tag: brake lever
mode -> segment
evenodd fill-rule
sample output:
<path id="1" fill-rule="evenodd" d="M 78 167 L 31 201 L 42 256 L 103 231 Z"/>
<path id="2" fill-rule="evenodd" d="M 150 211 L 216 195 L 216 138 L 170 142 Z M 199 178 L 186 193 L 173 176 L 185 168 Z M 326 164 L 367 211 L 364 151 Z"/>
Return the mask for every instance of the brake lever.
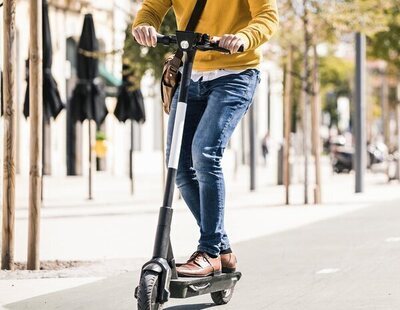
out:
<path id="1" fill-rule="evenodd" d="M 230 50 L 220 47 L 219 46 L 219 41 L 211 42 L 213 41 L 207 40 L 205 44 L 201 47 L 199 47 L 200 50 L 204 50 L 205 51 L 209 50 L 216 51 L 228 54 L 231 54 Z M 245 46 L 241 45 L 238 51 L 239 53 L 244 52 L 244 47 Z"/>

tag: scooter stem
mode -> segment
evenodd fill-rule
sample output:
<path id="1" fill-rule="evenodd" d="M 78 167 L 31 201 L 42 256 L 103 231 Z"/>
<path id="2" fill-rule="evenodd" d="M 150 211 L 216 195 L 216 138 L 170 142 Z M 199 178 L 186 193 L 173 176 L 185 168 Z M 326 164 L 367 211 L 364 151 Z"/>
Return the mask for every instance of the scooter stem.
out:
<path id="1" fill-rule="evenodd" d="M 163 204 L 160 210 L 156 236 L 153 253 L 153 258 L 161 258 L 168 259 L 168 249 L 170 245 L 170 230 L 172 219 L 172 203 L 174 192 L 176 175 L 178 166 L 183 134 L 188 96 L 188 91 L 190 83 L 192 69 L 196 51 L 195 49 L 190 49 L 184 52 L 184 63 L 178 102 L 177 109 L 175 114 L 174 127 L 168 166 L 168 170 L 165 190 L 164 195 Z"/>

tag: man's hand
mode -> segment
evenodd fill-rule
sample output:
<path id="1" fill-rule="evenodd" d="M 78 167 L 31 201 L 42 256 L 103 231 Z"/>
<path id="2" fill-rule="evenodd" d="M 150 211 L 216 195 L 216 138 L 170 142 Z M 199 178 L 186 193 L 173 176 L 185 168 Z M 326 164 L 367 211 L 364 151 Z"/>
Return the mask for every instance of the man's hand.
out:
<path id="1" fill-rule="evenodd" d="M 157 45 L 157 34 L 156 29 L 152 26 L 144 24 L 142 24 L 132 29 L 132 34 L 136 41 L 143 46 L 154 47 Z"/>
<path id="2" fill-rule="evenodd" d="M 225 49 L 229 50 L 231 54 L 236 53 L 237 53 L 239 49 L 243 44 L 244 47 L 244 41 L 239 36 L 232 34 L 226 34 L 221 37 L 222 38 L 214 37 L 213 36 L 213 41 L 218 41 L 219 39 L 219 47 L 225 48 Z"/>

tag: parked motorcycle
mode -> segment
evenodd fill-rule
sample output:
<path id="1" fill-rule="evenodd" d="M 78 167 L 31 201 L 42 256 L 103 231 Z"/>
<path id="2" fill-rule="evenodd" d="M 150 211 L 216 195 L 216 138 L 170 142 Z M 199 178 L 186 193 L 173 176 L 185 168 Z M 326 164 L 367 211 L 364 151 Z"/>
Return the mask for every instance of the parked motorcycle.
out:
<path id="1" fill-rule="evenodd" d="M 346 146 L 345 139 L 343 136 L 338 136 L 331 144 L 331 160 L 332 168 L 335 173 L 341 173 L 345 172 L 348 173 L 353 170 L 354 164 L 354 147 L 350 146 Z M 371 171 L 376 172 L 385 172 L 387 163 L 388 155 L 388 149 L 386 145 L 381 142 L 367 144 L 367 151 L 367 166 Z"/>
<path id="2" fill-rule="evenodd" d="M 344 136 L 338 136 L 330 142 L 330 153 L 332 168 L 335 173 L 341 173 L 345 172 L 349 173 L 353 168 L 353 160 L 354 150 L 352 147 L 346 146 L 346 140 Z"/>

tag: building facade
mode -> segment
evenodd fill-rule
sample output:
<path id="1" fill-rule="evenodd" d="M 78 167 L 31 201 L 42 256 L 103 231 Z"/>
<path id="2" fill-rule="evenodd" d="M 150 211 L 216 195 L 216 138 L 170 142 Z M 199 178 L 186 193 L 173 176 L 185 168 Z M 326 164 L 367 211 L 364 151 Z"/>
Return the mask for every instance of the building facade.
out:
<path id="1" fill-rule="evenodd" d="M 52 73 L 57 82 L 62 99 L 68 106 L 68 99 L 76 82 L 74 60 L 76 56 L 76 46 L 82 29 L 84 14 L 92 13 L 94 19 L 97 37 L 102 51 L 122 51 L 125 37 L 125 31 L 132 19 L 137 6 L 130 0 L 94 1 L 73 1 L 49 0 L 49 13 L 53 50 L 53 62 Z M 163 114 L 160 100 L 158 82 L 148 75 L 143 78 L 141 87 L 144 95 L 147 119 L 143 125 L 134 124 L 134 157 L 136 173 L 159 173 L 163 165 L 163 149 L 167 116 Z M 261 163 L 261 139 L 269 130 L 271 142 L 271 166 L 277 159 L 275 155 L 281 141 L 283 129 L 282 113 L 282 71 L 276 61 L 266 59 L 261 66 L 261 82 L 255 100 L 257 154 Z M 17 22 L 17 93 L 18 107 L 17 116 L 18 120 L 17 139 L 17 173 L 24 176 L 29 176 L 29 121 L 24 118 L 22 111 L 26 88 L 25 73 L 25 61 L 28 57 L 29 41 L 29 0 L 19 0 L 17 4 L 16 18 Z M 108 151 L 102 166 L 110 175 L 128 176 L 131 133 L 130 124 L 120 124 L 112 114 L 117 99 L 109 97 L 107 103 L 109 114 L 102 129 L 107 136 Z M 47 168 L 50 175 L 61 176 L 68 174 L 68 164 L 69 158 L 67 143 L 67 111 L 63 110 L 56 120 L 52 120 L 49 129 L 50 134 L 46 139 L 46 152 L 48 152 Z M 229 147 L 224 164 L 227 170 L 234 170 L 237 166 L 248 163 L 248 121 L 247 117 L 235 132 Z M 76 173 L 85 175 L 88 170 L 88 129 L 87 121 L 77 127 L 77 138 L 74 143 L 77 149 L 75 160 Z M 117 52 L 104 57 L 101 62 L 108 72 L 120 80 L 122 66 L 121 62 L 122 52 Z M 265 59 L 270 54 L 267 49 Z"/>

